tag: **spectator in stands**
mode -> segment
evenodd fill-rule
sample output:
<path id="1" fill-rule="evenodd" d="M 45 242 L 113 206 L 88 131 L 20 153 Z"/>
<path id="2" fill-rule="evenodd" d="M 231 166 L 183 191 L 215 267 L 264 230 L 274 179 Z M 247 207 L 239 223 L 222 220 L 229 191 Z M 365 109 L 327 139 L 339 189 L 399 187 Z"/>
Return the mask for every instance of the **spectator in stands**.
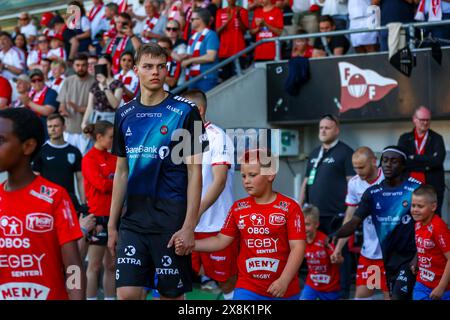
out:
<path id="1" fill-rule="evenodd" d="M 352 163 L 353 150 L 346 144 L 339 140 L 339 120 L 335 116 L 327 114 L 323 116 L 319 123 L 319 140 L 323 143 L 310 153 L 305 175 L 301 190 L 300 199 L 300 203 L 302 206 L 306 203 L 311 204 L 319 208 L 321 214 L 320 219 L 320 228 L 324 233 L 328 235 L 336 230 L 340 225 L 340 220 L 344 217 L 344 213 L 346 209 L 345 200 L 348 180 L 355 175 Z M 341 268 L 341 296 L 345 299 L 349 297 L 350 281 L 350 269 L 346 263 Z M 349 261 L 350 256 L 346 246 L 343 251 L 344 260 Z"/>
<path id="2" fill-rule="evenodd" d="M 220 60 L 224 60 L 232 56 L 242 50 L 245 49 L 246 45 L 244 36 L 249 26 L 249 19 L 247 10 L 239 6 L 236 6 L 236 0 L 228 0 L 228 8 L 218 9 L 216 16 L 216 31 L 219 35 L 221 44 L 218 55 Z M 223 67 L 221 77 L 224 81 L 225 80 L 236 74 L 234 64 L 231 63 Z M 241 67 L 244 68 L 245 57 L 240 58 Z"/>
<path id="3" fill-rule="evenodd" d="M 121 57 L 120 62 L 121 71 L 113 77 L 123 83 L 123 93 L 122 100 L 120 104 L 121 105 L 128 102 L 134 98 L 137 94 L 139 90 L 139 80 L 136 74 L 133 69 L 135 63 L 133 54 L 130 52 L 124 52 Z"/>
<path id="4" fill-rule="evenodd" d="M 101 120 L 105 120 L 111 123 L 114 123 L 115 110 L 119 107 L 122 99 L 123 91 L 123 84 L 120 80 L 114 79 L 111 71 L 112 65 L 112 61 L 110 55 L 102 55 L 98 61 L 98 65 L 106 65 L 107 69 L 107 74 L 104 74 L 96 72 L 96 81 L 89 90 L 89 94 L 87 108 L 84 114 L 81 128 L 83 129 L 90 123 L 94 124 Z"/>
<path id="5" fill-rule="evenodd" d="M 7 79 L 0 75 L 0 110 L 2 109 L 6 109 L 11 104 L 12 92 L 12 88 L 10 83 Z"/>
<path id="6" fill-rule="evenodd" d="M 50 49 L 47 55 L 47 59 L 48 59 L 52 61 L 59 60 L 65 61 L 67 59 L 67 55 L 64 46 L 63 38 L 62 34 L 56 34 L 50 37 Z"/>
<path id="7" fill-rule="evenodd" d="M 313 53 L 313 49 L 314 49 L 309 43 L 309 39 L 307 38 L 302 38 L 298 39 L 294 39 L 293 42 L 291 57 L 293 58 L 296 57 L 300 57 L 311 58 Z M 299 30 L 297 34 L 308 34 L 303 30 Z"/>
<path id="8" fill-rule="evenodd" d="M 31 81 L 29 77 L 25 74 L 22 74 L 15 78 L 16 86 L 16 91 L 17 97 L 16 99 L 12 101 L 11 106 L 13 108 L 25 107 L 22 101 L 23 100 L 22 96 L 28 96 L 29 92 L 31 88 Z"/>
<path id="9" fill-rule="evenodd" d="M 5 32 L 0 32 L 0 67 L 1 75 L 7 79 L 10 80 L 19 75 L 24 71 L 25 67 L 21 62 L 19 50 L 13 47 L 12 39 L 9 33 Z"/>
<path id="10" fill-rule="evenodd" d="M 211 21 L 211 16 L 209 10 L 202 8 L 198 8 L 193 11 L 191 19 L 192 28 L 195 32 L 189 40 L 189 43 L 187 51 L 189 57 L 182 61 L 182 65 L 185 69 L 186 75 L 186 80 L 191 79 L 201 74 L 214 67 L 218 63 L 217 54 L 219 47 L 219 40 L 216 33 L 208 28 Z M 212 72 L 190 86 L 189 89 L 198 89 L 206 92 L 213 88 L 218 82 L 218 72 Z"/>
<path id="11" fill-rule="evenodd" d="M 88 57 L 83 54 L 78 54 L 74 60 L 73 67 L 75 74 L 66 78 L 61 88 L 58 98 L 60 105 L 59 113 L 66 118 L 66 123 L 65 140 L 71 144 L 79 148 L 83 154 L 89 141 L 82 136 L 81 126 L 82 118 L 88 103 L 89 90 L 95 82 L 95 77 L 90 75 L 87 71 L 88 66 L 87 63 Z"/>
<path id="12" fill-rule="evenodd" d="M 348 9 L 350 22 L 349 29 L 364 29 L 368 27 L 367 20 L 368 19 L 367 10 L 371 3 L 370 0 L 348 0 Z M 377 42 L 378 34 L 375 32 L 366 32 L 364 33 L 358 33 L 350 34 L 351 43 L 357 53 L 362 53 L 375 52 L 377 49 Z"/>
<path id="13" fill-rule="evenodd" d="M 429 20 L 427 21 L 446 20 L 450 20 L 450 2 L 445 0 L 437 1 L 415 0 L 416 2 L 419 1 L 419 4 L 415 18 L 416 20 L 420 21 Z M 424 28 L 427 32 L 431 33 L 432 37 L 438 39 L 442 39 L 445 41 L 440 41 L 442 45 L 448 45 L 448 42 L 444 40 L 450 40 L 450 25 L 442 25 L 444 26 L 439 26 Z M 436 11 L 435 14 L 433 8 L 435 6 L 440 6 L 440 8 L 435 7 Z M 439 8 L 442 14 L 437 14 Z"/>
<path id="14" fill-rule="evenodd" d="M 65 72 L 67 68 L 66 63 L 62 60 L 56 60 L 58 61 L 53 61 L 51 64 L 51 72 L 52 76 L 49 80 L 49 82 L 48 86 L 54 90 L 59 94 L 62 86 L 65 80 Z"/>
<path id="15" fill-rule="evenodd" d="M 181 73 L 181 64 L 179 61 L 175 61 L 171 56 L 172 50 L 172 42 L 169 38 L 165 37 L 163 37 L 158 40 L 158 45 L 165 49 L 168 52 L 167 69 L 166 83 L 168 87 L 167 91 L 176 87 Z"/>
<path id="16" fill-rule="evenodd" d="M 73 5 L 78 7 L 80 11 L 81 15 L 80 21 L 80 25 L 73 29 L 74 35 L 70 40 L 71 47 L 69 53 L 69 59 L 73 59 L 78 52 L 87 52 L 89 44 L 91 44 L 91 21 L 87 18 L 86 14 L 85 9 L 82 3 L 78 1 L 73 1 L 68 4 Z"/>
<path id="17" fill-rule="evenodd" d="M 25 35 L 21 33 L 18 33 L 14 38 L 14 44 L 17 49 L 19 49 L 18 53 L 19 51 L 20 58 L 24 65 L 26 64 L 26 60 L 28 55 L 28 50 L 27 41 Z"/>
<path id="18" fill-rule="evenodd" d="M 111 2 L 106 5 L 105 11 L 105 15 L 107 30 L 108 31 L 104 33 L 104 38 L 107 40 L 113 38 L 117 35 L 116 20 L 117 19 L 119 14 L 118 9 L 118 5 L 115 3 Z"/>
<path id="19" fill-rule="evenodd" d="M 318 23 L 319 17 L 320 8 L 316 5 L 312 6 L 310 0 L 293 0 L 292 10 L 294 11 L 293 18 L 293 23 L 294 27 L 298 26 L 302 29 L 308 33 L 317 33 L 319 30 L 319 21 Z"/>
<path id="20" fill-rule="evenodd" d="M 49 43 L 47 37 L 44 35 L 39 35 L 37 39 L 37 48 L 29 53 L 27 60 L 27 65 L 29 70 L 35 69 L 37 68 L 41 68 L 40 64 L 41 64 L 42 59 L 46 58 L 48 54 L 50 49 L 49 47 Z"/>
<path id="21" fill-rule="evenodd" d="M 381 18 L 381 26 L 384 26 L 392 22 L 407 23 L 414 22 L 415 4 L 416 0 L 372 0 L 372 4 L 380 6 Z M 388 51 L 388 31 L 380 31 L 380 51 Z"/>
<path id="22" fill-rule="evenodd" d="M 154 41 L 160 38 L 164 35 L 164 29 L 167 22 L 167 16 L 163 15 L 158 12 L 158 0 L 145 0 L 144 5 L 146 13 L 145 26 L 144 24 L 143 30 L 141 34 L 141 39 L 143 43 L 147 43 L 151 41 Z"/>
<path id="23" fill-rule="evenodd" d="M 44 58 L 41 62 L 39 68 L 43 73 L 44 77 L 44 81 L 46 85 L 48 85 L 49 79 L 49 78 L 51 75 L 51 60 Z"/>
<path id="24" fill-rule="evenodd" d="M 194 7 L 193 0 L 181 0 L 183 1 L 182 5 L 185 19 L 185 23 L 182 30 L 183 30 L 183 40 L 188 41 L 190 37 L 191 33 L 191 19 Z"/>
<path id="25" fill-rule="evenodd" d="M 59 102 L 57 100 L 57 92 L 45 85 L 45 78 L 43 72 L 39 69 L 34 69 L 30 71 L 29 76 L 31 80 L 31 89 L 28 95 L 21 95 L 19 98 L 22 102 L 24 106 L 30 109 L 40 116 L 40 117 L 45 127 L 46 121 L 47 116 L 57 111 L 59 106 Z M 47 139 L 47 133 L 45 133 Z"/>
<path id="26" fill-rule="evenodd" d="M 250 32 L 252 35 L 256 36 L 256 41 L 280 36 L 283 30 L 284 25 L 283 20 L 283 14 L 280 9 L 272 4 L 271 0 L 261 0 L 263 7 L 255 9 L 254 16 Z M 255 49 L 254 56 L 255 61 L 273 60 L 276 56 L 276 51 L 275 42 L 260 45 Z"/>
<path id="27" fill-rule="evenodd" d="M 139 0 L 138 2 L 134 2 L 133 7 L 129 6 L 127 12 L 132 18 L 134 23 L 134 27 L 133 30 L 134 34 L 141 34 L 145 25 L 146 13 L 144 5 L 144 0 Z"/>
<path id="28" fill-rule="evenodd" d="M 112 70 L 113 74 L 119 73 L 120 63 L 120 58 L 123 52 L 128 51 L 132 52 L 134 54 L 136 50 L 140 47 L 141 43 L 138 37 L 132 33 L 132 25 L 131 17 L 126 13 L 121 13 L 116 20 L 117 35 L 109 40 L 104 48 L 103 53 L 109 54 L 112 58 Z"/>
<path id="29" fill-rule="evenodd" d="M 27 12 L 21 12 L 18 18 L 18 24 L 20 32 L 21 33 L 25 35 L 27 40 L 27 43 L 31 46 L 33 45 L 37 35 L 37 27 L 34 25 L 30 16 Z"/>
<path id="30" fill-rule="evenodd" d="M 341 36 L 324 37 L 316 38 L 314 44 L 313 57 L 336 56 L 344 55 L 348 51 L 350 44 L 346 37 L 341 35 Z M 327 15 L 319 17 L 319 29 L 321 33 L 334 31 L 336 28 L 333 18 Z"/>
<path id="31" fill-rule="evenodd" d="M 337 0 L 324 0 L 324 4 L 320 15 L 327 15 L 331 16 L 336 26 L 336 30 L 342 30 L 347 29 L 348 23 L 348 6 L 347 1 Z"/>
<path id="32" fill-rule="evenodd" d="M 446 150 L 444 141 L 442 136 L 430 128 L 431 120 L 431 113 L 426 107 L 422 106 L 415 110 L 412 120 L 414 124 L 414 129 L 410 132 L 405 133 L 401 135 L 398 141 L 398 146 L 403 147 L 407 154 L 407 169 L 411 172 L 411 176 L 424 184 L 432 185 L 436 190 L 438 202 L 436 213 L 440 215 L 442 206 L 445 187 L 445 182 L 444 163 L 446 155 Z"/>
<path id="33" fill-rule="evenodd" d="M 54 17 L 54 14 L 51 12 L 46 12 L 42 14 L 40 22 L 41 29 L 39 33 L 44 35 L 47 37 L 51 36 L 53 33 L 52 29 L 49 26 L 51 21 Z"/>
<path id="34" fill-rule="evenodd" d="M 262 8 L 263 6 L 260 0 L 248 0 L 248 9 L 249 11 L 253 11 L 259 8 Z"/>
<path id="35" fill-rule="evenodd" d="M 95 76 L 95 70 L 94 68 L 95 66 L 98 62 L 98 56 L 92 54 L 88 56 L 88 73 L 93 76 Z"/>
<path id="36" fill-rule="evenodd" d="M 91 25 L 91 39 L 94 45 L 97 41 L 96 36 L 100 33 L 109 29 L 108 21 L 105 17 L 105 12 L 106 8 L 102 0 L 93 0 L 92 3 L 93 5 L 87 15 Z"/>
<path id="37" fill-rule="evenodd" d="M 187 44 L 185 40 L 180 37 L 181 33 L 181 29 L 180 24 L 177 20 L 173 19 L 168 21 L 166 25 L 166 29 L 165 34 L 172 42 L 172 58 L 177 61 L 181 61 L 187 57 Z"/>

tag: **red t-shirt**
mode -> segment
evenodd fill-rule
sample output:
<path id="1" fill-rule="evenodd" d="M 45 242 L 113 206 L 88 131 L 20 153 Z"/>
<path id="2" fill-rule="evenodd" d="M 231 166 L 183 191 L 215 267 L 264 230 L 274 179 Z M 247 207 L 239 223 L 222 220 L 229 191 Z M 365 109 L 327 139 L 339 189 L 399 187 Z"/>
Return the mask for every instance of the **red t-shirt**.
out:
<path id="1" fill-rule="evenodd" d="M 340 282 L 339 265 L 331 263 L 330 256 L 335 249 L 331 243 L 328 248 L 326 244 L 327 236 L 323 233 L 317 230 L 316 236 L 312 243 L 306 243 L 306 253 L 305 255 L 308 267 L 308 273 L 306 283 L 307 285 L 316 290 L 322 292 L 332 292 L 340 290 Z"/>
<path id="2" fill-rule="evenodd" d="M 4 190 L 4 183 L 0 185 L 0 300 L 12 299 L 55 300 L 63 300 L 68 299 L 65 283 L 64 269 L 61 251 L 61 247 L 66 243 L 80 239 L 82 235 L 76 214 L 69 196 L 63 188 L 41 177 L 37 176 L 31 184 L 26 187 L 16 191 L 10 192 Z"/>
<path id="3" fill-rule="evenodd" d="M 283 14 L 281 10 L 277 7 L 273 7 L 270 11 L 264 12 L 262 8 L 257 8 L 254 13 L 254 17 L 252 23 L 252 29 L 256 28 L 256 19 L 264 19 L 265 23 L 279 29 L 283 29 L 284 25 L 283 20 Z M 266 43 L 258 46 L 255 50 L 254 60 L 270 60 L 275 58 L 276 49 L 275 42 L 270 43 Z M 256 34 L 256 42 L 263 39 L 277 37 L 276 35 L 265 26 Z"/>
<path id="4" fill-rule="evenodd" d="M 447 260 L 444 254 L 450 251 L 450 232 L 444 221 L 438 216 L 435 214 L 430 223 L 423 226 L 421 222 L 417 222 L 415 226 L 415 236 L 417 251 L 418 266 L 419 270 L 417 274 L 417 281 L 430 288 L 436 288 L 442 277 L 447 261 Z M 450 290 L 450 285 L 449 283 L 446 290 Z"/>
<path id="5" fill-rule="evenodd" d="M 7 105 L 10 105 L 11 101 L 12 92 L 12 88 L 8 80 L 5 78 L 1 76 L 0 77 L 0 97 L 3 98 L 7 99 Z"/>
<path id="6" fill-rule="evenodd" d="M 303 215 L 301 209 L 295 201 L 283 195 L 278 193 L 275 201 L 269 204 L 257 204 L 251 196 L 235 202 L 231 208 L 220 233 L 229 236 L 240 238 L 240 250 L 238 258 L 238 278 L 236 287 L 246 289 L 260 295 L 271 296 L 267 291 L 271 283 L 278 279 L 285 267 L 290 251 L 289 240 L 306 240 L 305 227 Z M 290 297 L 299 293 L 299 280 L 297 274 L 289 285 L 284 297 Z"/>
<path id="7" fill-rule="evenodd" d="M 84 185 L 86 198 L 90 213 L 92 213 L 96 216 L 109 216 L 111 203 L 113 183 L 114 176 L 116 165 L 117 157 L 106 151 L 100 151 L 94 147 L 82 158 L 82 173 L 84 180 Z"/>
<path id="8" fill-rule="evenodd" d="M 239 27 L 239 23 L 237 13 L 237 8 L 239 8 L 239 14 L 244 25 L 248 30 L 248 11 L 245 9 L 240 7 L 236 7 L 231 11 L 232 19 L 226 26 L 220 34 L 219 33 L 220 39 L 219 58 L 223 58 L 230 57 L 235 54 L 244 49 L 245 49 L 246 45 L 245 44 L 244 33 Z M 226 24 L 226 22 L 228 19 L 228 7 L 223 9 L 219 9 L 216 14 L 216 30 L 220 27 Z"/>

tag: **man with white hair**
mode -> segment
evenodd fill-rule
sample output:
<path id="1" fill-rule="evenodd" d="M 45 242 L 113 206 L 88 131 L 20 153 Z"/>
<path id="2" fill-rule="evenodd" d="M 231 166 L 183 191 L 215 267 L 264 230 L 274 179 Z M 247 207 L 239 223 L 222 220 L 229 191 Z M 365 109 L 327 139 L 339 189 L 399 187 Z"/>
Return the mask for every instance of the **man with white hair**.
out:
<path id="1" fill-rule="evenodd" d="M 420 106 L 415 112 L 412 119 L 415 127 L 412 131 L 402 134 L 398 141 L 398 145 L 403 147 L 407 152 L 407 169 L 411 172 L 411 176 L 424 183 L 432 185 L 436 190 L 438 198 L 438 206 L 436 212 L 440 216 L 442 206 L 445 188 L 444 169 L 443 164 L 445 160 L 446 153 L 445 144 L 442 136 L 434 131 L 430 129 L 431 119 L 431 112 L 424 106 Z"/>

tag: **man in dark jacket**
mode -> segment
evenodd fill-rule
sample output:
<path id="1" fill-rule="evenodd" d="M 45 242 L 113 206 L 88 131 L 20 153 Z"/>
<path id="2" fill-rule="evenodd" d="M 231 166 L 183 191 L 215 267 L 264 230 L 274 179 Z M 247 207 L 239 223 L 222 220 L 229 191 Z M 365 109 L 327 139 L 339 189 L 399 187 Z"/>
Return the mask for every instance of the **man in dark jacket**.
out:
<path id="1" fill-rule="evenodd" d="M 437 212 L 440 216 L 445 188 L 444 169 L 443 164 L 445 159 L 446 153 L 444 141 L 442 136 L 430 129 L 431 113 L 426 107 L 422 106 L 414 112 L 413 121 L 415 127 L 413 131 L 402 134 L 399 139 L 398 145 L 404 147 L 408 157 L 407 163 L 407 167 L 411 173 L 411 176 L 424 183 L 432 185 L 436 190 L 438 197 L 438 205 Z"/>

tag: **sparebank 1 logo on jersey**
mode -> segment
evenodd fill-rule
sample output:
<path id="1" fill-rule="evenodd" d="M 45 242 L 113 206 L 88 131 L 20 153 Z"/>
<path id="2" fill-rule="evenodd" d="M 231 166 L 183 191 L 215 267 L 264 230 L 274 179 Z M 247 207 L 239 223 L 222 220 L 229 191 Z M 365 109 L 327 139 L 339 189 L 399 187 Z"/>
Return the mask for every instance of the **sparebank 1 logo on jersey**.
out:
<path id="1" fill-rule="evenodd" d="M 361 108 L 368 103 L 374 101 L 378 101 L 385 97 L 389 92 L 398 86 L 398 84 L 396 80 L 384 77 L 372 70 L 366 69 L 361 69 L 354 65 L 347 62 L 339 62 L 338 64 L 340 76 L 341 88 L 340 113 L 346 112 L 352 109 L 357 109 Z"/>

